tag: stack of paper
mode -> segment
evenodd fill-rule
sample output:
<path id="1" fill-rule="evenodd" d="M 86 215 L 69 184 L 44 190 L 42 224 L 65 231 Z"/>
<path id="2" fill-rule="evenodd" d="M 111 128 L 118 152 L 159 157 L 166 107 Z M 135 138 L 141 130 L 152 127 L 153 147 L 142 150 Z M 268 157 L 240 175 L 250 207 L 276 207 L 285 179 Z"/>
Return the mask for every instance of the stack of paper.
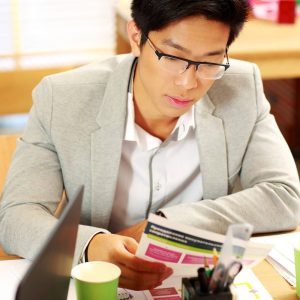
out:
<path id="1" fill-rule="evenodd" d="M 233 284 L 233 292 L 236 297 L 237 300 L 255 300 L 259 299 L 268 300 L 274 299 L 272 297 L 265 288 L 252 271 L 251 269 L 247 268 L 243 270 L 242 270 L 236 277 Z"/>
<path id="2" fill-rule="evenodd" d="M 258 242 L 272 244 L 274 244 L 274 246 L 268 255 L 266 259 L 279 273 L 282 277 L 286 279 L 288 283 L 295 287 L 296 285 L 295 269 L 294 254 L 294 249 L 300 240 L 300 232 L 294 232 L 294 233 L 275 235 L 260 237 L 252 239 Z"/>

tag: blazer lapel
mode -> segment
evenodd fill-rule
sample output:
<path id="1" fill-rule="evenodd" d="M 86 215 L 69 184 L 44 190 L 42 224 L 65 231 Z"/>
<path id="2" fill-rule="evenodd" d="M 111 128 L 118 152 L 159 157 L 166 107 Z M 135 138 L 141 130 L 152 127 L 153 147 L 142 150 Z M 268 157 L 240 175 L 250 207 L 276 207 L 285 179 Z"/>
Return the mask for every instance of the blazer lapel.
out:
<path id="1" fill-rule="evenodd" d="M 109 221 L 113 203 L 119 167 L 120 162 L 125 125 L 128 91 L 128 85 L 130 77 L 131 69 L 133 62 L 133 56 L 129 59 L 125 59 L 117 68 L 115 72 L 111 75 L 107 85 L 103 99 L 103 103 L 96 120 L 100 128 L 93 132 L 91 136 L 91 155 L 92 177 L 92 196 L 91 213 L 92 225 L 95 226 L 107 228 Z"/>
<path id="2" fill-rule="evenodd" d="M 200 155 L 200 165 L 203 181 L 203 199 L 213 199 L 228 194 L 228 183 L 227 156 L 225 134 L 222 120 L 212 114 L 215 108 L 207 94 L 203 99 L 198 102 L 196 106 L 196 132 Z"/>

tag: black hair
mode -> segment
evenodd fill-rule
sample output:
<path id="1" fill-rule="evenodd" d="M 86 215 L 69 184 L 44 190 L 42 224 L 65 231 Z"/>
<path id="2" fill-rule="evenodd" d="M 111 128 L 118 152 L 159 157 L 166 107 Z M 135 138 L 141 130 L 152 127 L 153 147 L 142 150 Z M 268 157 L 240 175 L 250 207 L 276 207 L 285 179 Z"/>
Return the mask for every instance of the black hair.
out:
<path id="1" fill-rule="evenodd" d="M 131 15 L 137 26 L 142 31 L 141 46 L 145 43 L 147 37 L 150 31 L 160 30 L 171 24 L 172 22 L 179 21 L 187 17 L 194 16 L 201 16 L 207 19 L 222 22 L 230 27 L 230 33 L 227 45 L 228 46 L 232 43 L 239 33 L 247 19 L 250 8 L 247 0 L 133 0 L 131 6 Z"/>

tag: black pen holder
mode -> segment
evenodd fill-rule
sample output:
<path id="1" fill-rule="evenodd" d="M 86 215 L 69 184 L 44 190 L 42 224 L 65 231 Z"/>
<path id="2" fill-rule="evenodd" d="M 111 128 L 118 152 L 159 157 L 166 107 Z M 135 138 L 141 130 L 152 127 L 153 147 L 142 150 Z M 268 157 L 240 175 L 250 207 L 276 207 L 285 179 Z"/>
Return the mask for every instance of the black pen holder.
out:
<path id="1" fill-rule="evenodd" d="M 200 291 L 200 285 L 198 277 L 192 277 L 190 278 L 182 278 L 182 300 L 232 300 L 233 296 L 229 289 L 222 292 L 216 293 L 204 293 Z"/>

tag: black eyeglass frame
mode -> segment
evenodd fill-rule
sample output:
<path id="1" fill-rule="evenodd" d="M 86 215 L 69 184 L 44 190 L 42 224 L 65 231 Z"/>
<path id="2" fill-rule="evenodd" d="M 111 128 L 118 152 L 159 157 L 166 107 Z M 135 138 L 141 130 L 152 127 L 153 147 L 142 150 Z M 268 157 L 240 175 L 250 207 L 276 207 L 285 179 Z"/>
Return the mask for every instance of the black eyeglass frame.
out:
<path id="1" fill-rule="evenodd" d="M 185 72 L 191 65 L 195 66 L 196 71 L 197 71 L 200 65 L 209 65 L 222 66 L 225 68 L 224 73 L 230 66 L 228 55 L 228 48 L 226 48 L 225 55 L 224 55 L 226 59 L 226 64 L 222 64 L 210 62 L 206 62 L 204 61 L 199 62 L 191 60 L 176 56 L 164 53 L 160 51 L 159 52 L 156 46 L 155 46 L 149 37 L 145 35 L 146 38 L 149 43 L 149 44 L 154 51 L 159 61 L 162 57 L 167 57 L 171 58 L 176 59 L 187 62 L 188 64 L 186 68 L 183 72 Z"/>

